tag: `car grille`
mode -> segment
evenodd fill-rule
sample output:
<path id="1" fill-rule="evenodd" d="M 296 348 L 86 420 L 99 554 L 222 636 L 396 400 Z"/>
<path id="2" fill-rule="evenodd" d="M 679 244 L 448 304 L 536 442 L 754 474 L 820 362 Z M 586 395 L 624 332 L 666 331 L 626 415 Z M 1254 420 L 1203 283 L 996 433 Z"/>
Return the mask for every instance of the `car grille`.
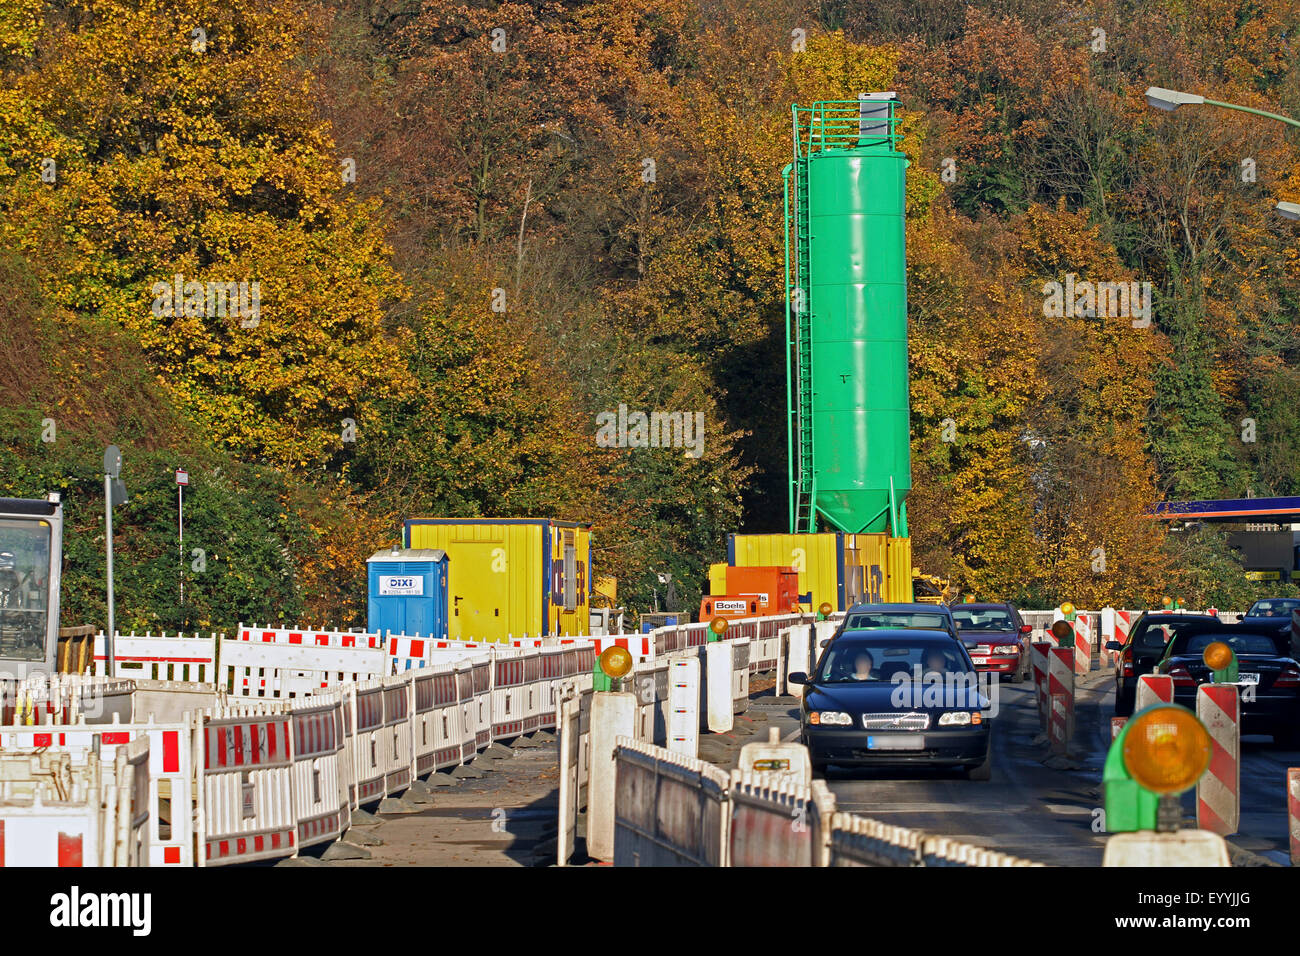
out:
<path id="1" fill-rule="evenodd" d="M 917 712 L 910 713 L 868 713 L 863 715 L 862 720 L 863 729 L 898 730 L 924 730 L 928 728 L 931 719 L 928 714 Z"/>
<path id="2" fill-rule="evenodd" d="M 973 653 L 983 655 L 987 655 L 991 653 L 991 645 L 985 644 L 980 644 L 973 648 Z"/>

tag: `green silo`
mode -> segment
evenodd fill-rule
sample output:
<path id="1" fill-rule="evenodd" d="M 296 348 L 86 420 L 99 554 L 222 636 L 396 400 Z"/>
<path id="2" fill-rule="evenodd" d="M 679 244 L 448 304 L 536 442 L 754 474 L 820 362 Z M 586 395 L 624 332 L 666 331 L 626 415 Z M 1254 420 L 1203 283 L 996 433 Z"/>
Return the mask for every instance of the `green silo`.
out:
<path id="1" fill-rule="evenodd" d="M 786 169 L 787 322 L 791 532 L 809 533 L 830 528 L 847 532 L 885 532 L 898 537 L 907 536 L 905 498 L 911 486 L 904 223 L 906 158 L 899 150 L 893 94 L 872 94 L 857 101 L 819 102 L 808 108 L 794 106 L 794 160 Z"/>

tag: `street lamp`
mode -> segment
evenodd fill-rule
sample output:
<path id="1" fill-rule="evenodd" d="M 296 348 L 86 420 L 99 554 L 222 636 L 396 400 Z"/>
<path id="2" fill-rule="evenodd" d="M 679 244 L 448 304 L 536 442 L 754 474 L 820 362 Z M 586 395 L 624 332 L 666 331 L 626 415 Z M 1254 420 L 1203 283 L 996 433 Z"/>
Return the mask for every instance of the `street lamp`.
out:
<path id="1" fill-rule="evenodd" d="M 1183 105 L 1209 105 L 1241 111 L 1276 120 L 1300 128 L 1300 121 L 1278 114 L 1229 103 L 1211 100 L 1199 95 L 1157 87 L 1149 87 L 1146 91 L 1145 96 L 1147 103 L 1153 107 L 1168 111 L 1172 111 Z"/>
<path id="2" fill-rule="evenodd" d="M 1150 106 L 1167 111 L 1172 111 L 1183 105 L 1209 105 L 1236 110 L 1272 119 L 1300 128 L 1300 121 L 1279 114 L 1234 104 L 1207 99 L 1200 95 L 1153 86 L 1146 89 L 1145 98 Z M 1276 213 L 1289 220 L 1300 220 L 1300 204 L 1285 202 L 1279 202 L 1275 208 Z"/>

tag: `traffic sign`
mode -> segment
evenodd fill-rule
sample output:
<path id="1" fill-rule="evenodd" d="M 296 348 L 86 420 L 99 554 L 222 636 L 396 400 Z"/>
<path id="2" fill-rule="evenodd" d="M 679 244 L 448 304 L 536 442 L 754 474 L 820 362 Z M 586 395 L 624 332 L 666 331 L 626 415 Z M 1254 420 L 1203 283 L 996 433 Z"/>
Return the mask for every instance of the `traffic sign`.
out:
<path id="1" fill-rule="evenodd" d="M 178 469 L 175 473 L 175 479 L 178 486 L 187 486 L 189 479 L 188 473 L 184 470 Z"/>
<path id="2" fill-rule="evenodd" d="M 110 445 L 105 451 L 103 461 L 104 473 L 110 477 L 115 479 L 119 477 L 122 461 L 121 453 L 118 447 L 114 445 Z"/>

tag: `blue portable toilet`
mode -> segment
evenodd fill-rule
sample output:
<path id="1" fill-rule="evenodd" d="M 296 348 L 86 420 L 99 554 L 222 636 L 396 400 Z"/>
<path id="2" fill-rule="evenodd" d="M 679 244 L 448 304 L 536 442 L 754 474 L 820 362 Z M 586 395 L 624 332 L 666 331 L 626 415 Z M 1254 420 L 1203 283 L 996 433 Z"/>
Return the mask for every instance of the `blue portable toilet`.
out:
<path id="1" fill-rule="evenodd" d="M 444 639 L 447 635 L 447 600 L 448 558 L 444 550 L 436 549 L 394 549 L 377 551 L 368 560 L 368 630 L 386 635 L 392 633 Z"/>

